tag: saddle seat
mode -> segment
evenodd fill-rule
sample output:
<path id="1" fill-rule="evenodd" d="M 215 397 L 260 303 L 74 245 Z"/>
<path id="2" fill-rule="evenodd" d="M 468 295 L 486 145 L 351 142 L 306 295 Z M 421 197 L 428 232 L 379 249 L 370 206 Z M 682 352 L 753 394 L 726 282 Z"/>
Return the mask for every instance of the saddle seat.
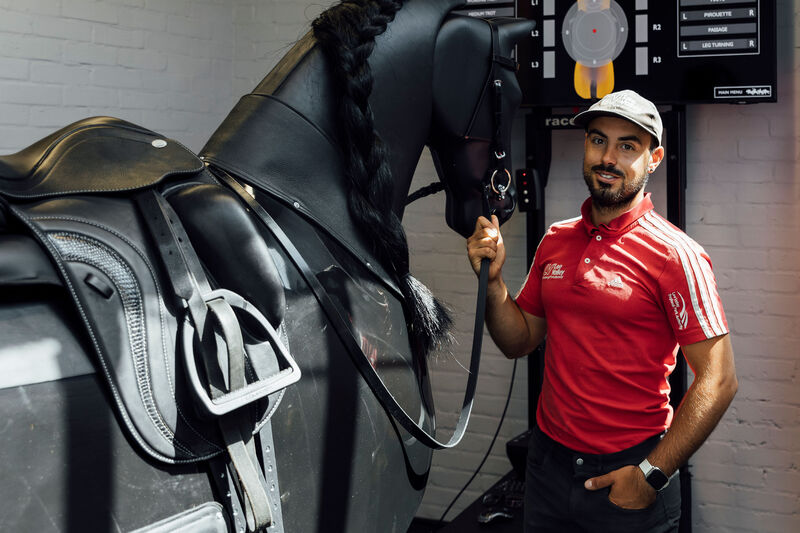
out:
<path id="1" fill-rule="evenodd" d="M 91 117 L 69 125 L 14 154 L 0 156 L 0 194 L 15 198 L 39 198 L 81 193 L 130 191 L 152 186 L 173 175 L 198 173 L 203 169 L 203 163 L 197 156 L 174 140 L 167 141 L 156 133 L 134 124 L 113 117 Z"/>
<path id="2" fill-rule="evenodd" d="M 0 179 L 18 181 L 23 180 L 32 174 L 43 158 L 62 137 L 79 129 L 104 124 L 123 124 L 127 126 L 131 124 L 121 120 L 110 117 L 91 117 L 69 125 L 39 140 L 15 154 L 0 155 Z"/>

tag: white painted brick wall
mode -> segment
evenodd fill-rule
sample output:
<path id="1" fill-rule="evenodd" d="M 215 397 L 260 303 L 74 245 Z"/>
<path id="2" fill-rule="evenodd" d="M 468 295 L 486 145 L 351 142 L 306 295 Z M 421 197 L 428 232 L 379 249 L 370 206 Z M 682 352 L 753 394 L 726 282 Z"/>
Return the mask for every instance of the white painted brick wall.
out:
<path id="1" fill-rule="evenodd" d="M 289 47 L 308 30 L 309 22 L 332 2 L 283 0 L 0 0 L 0 153 L 14 152 L 70 122 L 94 115 L 109 115 L 132 121 L 176 139 L 198 151 L 240 96 L 252 90 Z"/>
<path id="2" fill-rule="evenodd" d="M 688 114 L 688 231 L 711 253 L 732 331 L 740 383 L 739 395 L 718 429 L 693 459 L 695 532 L 800 531 L 800 388 L 798 372 L 800 349 L 800 203 L 799 133 L 800 0 L 779 0 L 779 103 L 746 107 L 690 106 Z M 11 153 L 77 119 L 104 113 L 142 124 L 199 149 L 241 94 L 249 92 L 330 1 L 289 0 L 0 0 L 0 153 Z M 467 374 L 456 362 L 467 365 L 477 283 L 466 260 L 463 239 L 445 227 L 443 197 L 422 199 L 408 209 L 405 222 L 413 250 L 412 271 L 455 309 L 458 346 L 432 361 L 432 376 L 442 433 L 451 433 Z M 511 368 L 486 335 L 474 419 L 462 444 L 456 450 L 437 452 L 419 517 L 437 518 L 477 465 L 490 442 L 508 390 Z M 565 131 L 554 134 L 553 163 L 547 194 L 547 221 L 573 217 L 586 194 L 580 175 L 580 133 Z M 509 469 L 504 452 L 505 441 L 524 430 L 527 424 L 525 361 L 520 361 L 509 413 L 490 461 L 450 515 L 458 512 Z M 524 221 L 518 214 L 503 229 L 510 252 L 504 275 L 511 287 L 518 287 L 526 275 Z M 654 193 L 657 209 L 665 213 L 664 173 L 659 169 L 648 187 Z M 428 154 L 423 155 L 413 186 L 424 186 L 436 178 Z M 524 151 L 516 134 L 515 158 L 519 167 Z"/>
<path id="3" fill-rule="evenodd" d="M 134 122 L 179 140 L 197 151 L 235 103 L 232 78 L 234 28 L 231 2 L 227 0 L 158 0 L 0 0 L 0 153 L 14 152 L 70 122 L 94 115 L 110 115 Z"/>
<path id="4" fill-rule="evenodd" d="M 688 232 L 698 235 L 713 259 L 716 272 L 724 284 L 722 295 L 732 332 L 740 383 L 739 392 L 728 414 L 693 460 L 695 480 L 694 521 L 697 531 L 800 531 L 800 389 L 798 371 L 800 340 L 800 238 L 800 167 L 798 163 L 799 138 L 796 126 L 799 113 L 797 24 L 800 2 L 778 1 L 778 41 L 779 103 L 744 107 L 699 106 L 690 108 L 689 173 Z M 715 153 L 726 153 L 723 160 L 695 145 L 699 139 L 713 139 Z M 717 200 L 717 191 L 724 191 L 724 200 Z"/>
<path id="5" fill-rule="evenodd" d="M 274 65 L 286 51 L 310 29 L 310 22 L 334 2 L 330 0 L 312 2 L 307 0 L 238 0 L 233 10 L 233 19 L 236 26 L 234 73 L 234 93 L 238 95 L 251 91 L 265 75 L 264 64 Z"/>

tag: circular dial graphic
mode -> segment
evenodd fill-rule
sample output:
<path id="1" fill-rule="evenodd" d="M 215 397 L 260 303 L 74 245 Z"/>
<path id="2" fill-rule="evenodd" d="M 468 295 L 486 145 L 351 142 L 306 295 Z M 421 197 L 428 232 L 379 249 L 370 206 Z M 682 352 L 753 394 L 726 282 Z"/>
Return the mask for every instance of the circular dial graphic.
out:
<path id="1" fill-rule="evenodd" d="M 628 29 L 627 20 L 624 12 L 615 0 L 578 0 L 567 12 L 562 27 L 562 38 L 566 51 L 575 62 L 574 85 L 576 93 L 582 98 L 587 99 L 600 98 L 613 91 L 614 83 L 613 61 L 623 50 L 627 41 Z"/>
<path id="2" fill-rule="evenodd" d="M 570 57 L 578 63 L 588 67 L 599 67 L 607 64 L 614 60 L 622 51 L 627 40 L 628 31 L 627 20 L 624 12 L 615 0 L 584 0 L 576 3 L 571 7 L 566 16 L 562 28 L 562 37 L 565 48 Z"/>

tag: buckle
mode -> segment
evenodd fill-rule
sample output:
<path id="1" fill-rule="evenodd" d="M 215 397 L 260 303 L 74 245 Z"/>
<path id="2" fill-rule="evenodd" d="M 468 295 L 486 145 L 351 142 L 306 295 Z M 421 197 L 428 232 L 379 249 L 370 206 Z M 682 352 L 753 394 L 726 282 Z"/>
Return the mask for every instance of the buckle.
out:
<path id="1" fill-rule="evenodd" d="M 491 187 L 495 194 L 497 194 L 500 200 L 505 200 L 505 193 L 510 187 L 512 178 L 508 169 L 503 169 L 507 176 L 507 183 L 504 185 L 501 184 L 497 185 L 495 183 L 495 179 L 498 169 L 495 169 L 492 174 L 490 180 Z"/>
<path id="2" fill-rule="evenodd" d="M 274 374 L 239 387 L 231 381 L 235 376 L 228 376 L 228 392 L 213 399 L 208 389 L 208 383 L 203 383 L 198 372 L 194 346 L 199 334 L 187 316 L 181 325 L 182 329 L 183 356 L 190 382 L 196 396 L 210 415 L 220 416 L 247 405 L 276 392 L 298 381 L 301 376 L 299 367 L 282 342 L 277 332 L 259 310 L 240 295 L 225 289 L 217 289 L 206 294 L 203 298 L 209 312 L 209 318 L 214 318 L 220 326 L 221 334 L 224 341 L 224 348 L 217 347 L 216 357 L 209 357 L 209 361 L 218 363 L 221 372 L 225 375 L 224 365 L 243 365 L 246 352 L 240 325 L 235 316 L 233 309 L 246 313 L 265 333 L 269 343 L 273 346 L 280 370 Z"/>

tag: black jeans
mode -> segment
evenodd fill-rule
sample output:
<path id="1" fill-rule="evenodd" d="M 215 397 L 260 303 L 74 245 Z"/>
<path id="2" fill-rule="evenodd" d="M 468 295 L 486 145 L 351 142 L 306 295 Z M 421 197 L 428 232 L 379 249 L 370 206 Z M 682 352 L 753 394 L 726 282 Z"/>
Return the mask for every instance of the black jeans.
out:
<path id="1" fill-rule="evenodd" d="M 611 488 L 589 491 L 583 487 L 586 479 L 607 473 L 627 465 L 638 465 L 659 442 L 661 435 L 657 435 L 631 448 L 613 454 L 597 455 L 575 452 L 552 440 L 536 427 L 532 433 L 527 456 L 525 504 L 525 533 L 553 532 L 564 533 L 579 532 L 662 533 L 678 531 L 681 509 L 680 483 L 677 474 L 672 477 L 668 486 L 658 493 L 655 502 L 645 509 L 631 510 L 620 508 L 607 499 Z"/>

